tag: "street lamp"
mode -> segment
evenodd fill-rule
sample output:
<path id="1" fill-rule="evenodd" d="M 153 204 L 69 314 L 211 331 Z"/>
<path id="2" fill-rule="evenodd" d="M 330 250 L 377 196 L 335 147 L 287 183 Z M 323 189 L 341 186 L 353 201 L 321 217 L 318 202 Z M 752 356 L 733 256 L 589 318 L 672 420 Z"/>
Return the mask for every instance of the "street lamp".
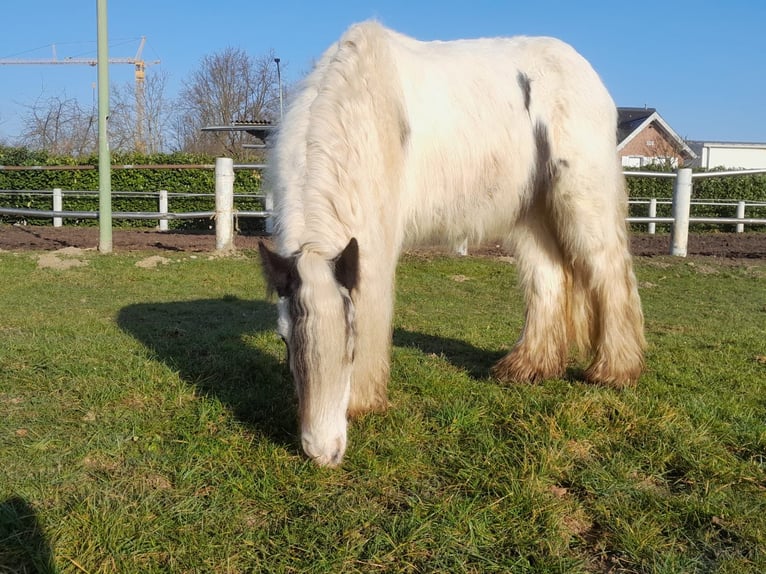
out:
<path id="1" fill-rule="evenodd" d="M 279 100 L 280 106 L 280 121 L 283 117 L 283 96 L 281 76 L 280 63 L 280 58 L 274 58 L 274 62 L 276 63 L 278 79 Z"/>

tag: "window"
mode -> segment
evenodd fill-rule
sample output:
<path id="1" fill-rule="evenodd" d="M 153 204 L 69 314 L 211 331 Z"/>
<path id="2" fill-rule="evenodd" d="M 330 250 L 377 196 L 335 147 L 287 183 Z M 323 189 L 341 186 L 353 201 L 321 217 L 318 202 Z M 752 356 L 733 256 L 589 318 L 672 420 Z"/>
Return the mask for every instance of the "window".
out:
<path id="1" fill-rule="evenodd" d="M 631 167 L 635 168 L 642 167 L 642 160 L 641 156 L 622 156 L 622 167 Z"/>

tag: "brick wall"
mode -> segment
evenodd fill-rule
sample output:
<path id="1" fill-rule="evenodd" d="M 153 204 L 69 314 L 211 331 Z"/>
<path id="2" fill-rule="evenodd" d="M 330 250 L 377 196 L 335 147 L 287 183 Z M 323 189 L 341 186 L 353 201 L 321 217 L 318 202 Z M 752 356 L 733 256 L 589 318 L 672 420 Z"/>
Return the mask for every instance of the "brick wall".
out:
<path id="1" fill-rule="evenodd" d="M 658 129 L 654 123 L 652 123 L 637 134 L 633 138 L 625 147 L 620 150 L 621 157 L 636 156 L 666 158 L 670 157 L 675 159 L 678 165 L 684 165 L 685 159 L 677 150 L 675 142 L 666 136 L 663 131 Z"/>

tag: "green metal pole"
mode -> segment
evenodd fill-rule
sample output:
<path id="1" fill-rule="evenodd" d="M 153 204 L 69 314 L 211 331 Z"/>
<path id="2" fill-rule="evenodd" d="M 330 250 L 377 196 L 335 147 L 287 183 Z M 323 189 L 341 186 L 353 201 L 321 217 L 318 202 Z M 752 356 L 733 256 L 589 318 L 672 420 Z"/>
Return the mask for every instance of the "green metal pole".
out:
<path id="1" fill-rule="evenodd" d="M 97 51 L 98 107 L 99 176 L 99 252 L 104 253 L 112 253 L 112 217 L 111 194 L 111 161 L 108 138 L 109 96 L 108 42 L 107 23 L 107 0 L 97 0 L 97 27 L 98 47 Z"/>

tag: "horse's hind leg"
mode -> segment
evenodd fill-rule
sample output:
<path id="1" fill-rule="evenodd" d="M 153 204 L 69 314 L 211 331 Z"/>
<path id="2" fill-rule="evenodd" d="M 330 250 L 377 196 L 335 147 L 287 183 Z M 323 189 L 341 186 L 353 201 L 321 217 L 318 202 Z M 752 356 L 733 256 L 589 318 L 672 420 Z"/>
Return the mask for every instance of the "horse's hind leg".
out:
<path id="1" fill-rule="evenodd" d="M 643 317 L 629 249 L 624 209 L 620 193 L 623 182 L 621 174 L 617 174 L 616 183 L 607 188 L 609 180 L 607 171 L 603 177 L 580 182 L 580 192 L 562 193 L 555 204 L 554 216 L 559 223 L 557 230 L 566 258 L 571 261 L 574 277 L 574 301 L 588 302 L 586 335 L 594 358 L 585 372 L 586 381 L 617 387 L 635 384 L 643 369 L 643 350 L 645 346 L 643 331 Z"/>
<path id="2" fill-rule="evenodd" d="M 588 258 L 584 260 L 589 276 L 589 289 L 593 295 L 593 339 L 591 344 L 594 356 L 584 374 L 587 381 L 617 387 L 635 384 L 644 367 L 643 352 L 645 345 L 643 330 L 643 319 L 637 287 L 627 246 L 627 238 L 615 236 L 615 243 L 603 245 L 589 252 Z"/>
<path id="3" fill-rule="evenodd" d="M 521 335 L 514 348 L 493 367 L 492 374 L 500 380 L 508 382 L 531 382 L 560 376 L 564 373 L 568 351 L 568 322 L 567 287 L 569 280 L 557 242 L 542 218 L 531 219 L 517 228 L 514 240 L 514 247 L 527 306 L 525 324 Z"/>

